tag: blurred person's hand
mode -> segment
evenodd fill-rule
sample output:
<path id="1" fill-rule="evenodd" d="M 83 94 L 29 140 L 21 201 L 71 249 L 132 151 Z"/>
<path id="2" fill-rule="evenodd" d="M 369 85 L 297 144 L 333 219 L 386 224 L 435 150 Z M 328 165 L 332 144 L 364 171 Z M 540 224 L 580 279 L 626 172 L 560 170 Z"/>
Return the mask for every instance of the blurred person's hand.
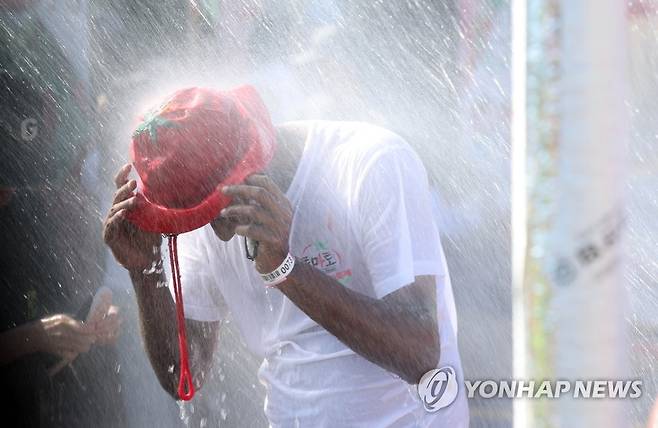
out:
<path id="1" fill-rule="evenodd" d="M 121 331 L 122 318 L 120 314 L 120 308 L 112 304 L 107 312 L 106 317 L 90 326 L 96 334 L 96 344 L 105 345 L 115 345 Z"/>
<path id="2" fill-rule="evenodd" d="M 120 330 L 121 318 L 119 314 L 119 308 L 111 304 L 112 300 L 112 293 L 110 289 L 106 287 L 101 287 L 97 292 L 92 301 L 90 309 L 85 322 L 83 324 L 84 330 L 93 336 L 93 343 L 104 345 L 112 345 L 116 343 Z M 60 362 L 51 367 L 48 372 L 51 377 L 56 375 L 66 366 L 70 364 L 77 358 L 80 353 L 73 350 L 67 350 L 61 353 L 63 357 Z"/>
<path id="3" fill-rule="evenodd" d="M 38 352 L 48 353 L 59 357 L 67 363 L 72 361 L 81 353 L 87 352 L 96 340 L 96 334 L 91 327 L 65 314 L 57 314 L 23 324 L 0 333 L 0 366 L 11 363 L 25 356 Z M 57 370 L 63 368 L 65 364 L 60 366 Z"/>
<path id="4" fill-rule="evenodd" d="M 32 326 L 37 350 L 59 356 L 65 359 L 71 359 L 81 353 L 87 352 L 96 339 L 96 334 L 93 329 L 82 322 L 71 317 L 65 314 L 59 314 L 43 318 L 35 322 Z"/>
<path id="5" fill-rule="evenodd" d="M 133 225 L 127 218 L 127 213 L 136 206 L 137 200 L 134 191 L 136 187 L 136 181 L 127 178 L 132 166 L 128 163 L 120 169 L 115 178 L 115 183 L 117 188 L 112 205 L 103 226 L 103 235 L 105 243 L 109 246 L 117 262 L 129 270 L 143 270 L 151 268 L 154 262 L 160 261 L 160 247 L 162 239 L 161 234 L 145 232 Z"/>

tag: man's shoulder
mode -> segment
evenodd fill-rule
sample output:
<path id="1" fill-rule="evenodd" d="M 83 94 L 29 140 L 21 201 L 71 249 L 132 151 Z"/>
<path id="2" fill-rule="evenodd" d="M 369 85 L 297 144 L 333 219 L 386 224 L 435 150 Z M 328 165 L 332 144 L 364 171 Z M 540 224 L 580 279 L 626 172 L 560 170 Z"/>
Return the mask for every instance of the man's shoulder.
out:
<path id="1" fill-rule="evenodd" d="M 372 123 L 357 121 L 339 121 L 315 120 L 313 121 L 295 122 L 295 126 L 304 126 L 308 131 L 308 137 L 307 148 L 314 150 L 326 151 L 327 155 L 333 153 L 342 157 L 346 156 L 367 159 L 371 159 L 382 153 L 398 150 L 412 150 L 401 136 L 386 128 Z"/>
<path id="2" fill-rule="evenodd" d="M 360 121 L 319 120 L 301 120 L 299 121 L 290 121 L 279 124 L 277 128 L 289 130 L 298 130 L 302 129 L 307 131 L 309 135 L 341 138 L 343 139 L 367 137 L 385 142 L 394 143 L 404 143 L 404 139 L 393 131 L 384 127 L 373 123 Z"/>
<path id="3" fill-rule="evenodd" d="M 399 165 L 421 167 L 422 163 L 418 155 L 412 147 L 403 137 L 392 131 L 379 125 L 363 122 L 344 122 L 344 126 L 347 133 L 344 144 L 340 149 L 359 161 L 357 165 L 364 170 L 377 166 L 384 168 Z"/>
<path id="4" fill-rule="evenodd" d="M 304 150 L 304 169 L 314 171 L 312 175 L 316 180 L 320 173 L 334 180 L 338 177 L 345 178 L 345 185 L 352 180 L 360 180 L 367 175 L 372 173 L 376 174 L 387 171 L 402 171 L 406 174 L 411 170 L 415 170 L 419 173 L 424 173 L 425 169 L 418 155 L 408 143 L 398 134 L 386 128 L 372 123 L 352 121 L 337 121 L 316 120 L 312 121 L 289 122 L 285 126 L 292 126 L 305 130 L 306 140 Z"/>

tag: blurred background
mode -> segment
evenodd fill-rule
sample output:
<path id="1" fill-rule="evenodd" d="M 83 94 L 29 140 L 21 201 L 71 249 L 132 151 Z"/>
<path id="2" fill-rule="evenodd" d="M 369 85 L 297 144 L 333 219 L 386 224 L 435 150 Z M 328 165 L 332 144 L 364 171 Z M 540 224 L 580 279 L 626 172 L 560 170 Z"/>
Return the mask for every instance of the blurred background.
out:
<path id="1" fill-rule="evenodd" d="M 67 421 L 72 409 L 57 403 L 52 411 L 63 426 L 267 426 L 262 410 L 264 392 L 255 375 L 259 363 L 249 354 L 229 321 L 223 329 L 211 379 L 190 404 L 178 405 L 162 391 L 143 351 L 132 287 L 126 272 L 115 263 L 100 241 L 101 224 L 112 198 L 114 172 L 128 160 L 128 146 L 137 115 L 163 94 L 185 85 L 234 86 L 249 82 L 261 92 L 275 123 L 303 119 L 361 120 L 379 124 L 401 134 L 421 156 L 430 175 L 441 214 L 438 220 L 451 274 L 458 312 L 460 350 L 466 379 L 511 379 L 512 375 L 510 196 L 511 39 L 510 2 L 505 0 L 293 0 L 285 2 L 270 0 L 0 0 L 0 58 L 3 143 L 0 176 L 1 233 L 34 245 L 15 255 L 29 260 L 12 276 L 3 272 L 3 328 L 11 328 L 44 312 L 79 310 L 100 285 L 110 286 L 125 318 L 118 343 L 90 357 L 84 372 L 104 387 L 76 391 L 88 407 L 81 420 Z M 626 102 L 632 115 L 631 166 L 629 178 L 627 285 L 633 300 L 629 321 L 634 369 L 645 385 L 643 398 L 633 403 L 632 426 L 644 426 L 656 393 L 656 366 L 658 331 L 656 242 L 658 134 L 654 119 L 658 113 L 658 34 L 658 3 L 632 0 L 628 7 L 633 96 Z M 473 427 L 504 427 L 512 425 L 512 402 L 506 399 L 470 400 Z M 53 242 L 66 244 L 54 259 L 41 249 Z M 34 128 L 18 119 L 31 116 L 51 126 Z M 39 285 L 14 283 L 35 271 Z M 24 225 L 15 219 L 27 211 L 36 224 Z M 59 211 L 44 193 L 62 195 Z M 15 314 L 17 304 L 38 308 Z"/>

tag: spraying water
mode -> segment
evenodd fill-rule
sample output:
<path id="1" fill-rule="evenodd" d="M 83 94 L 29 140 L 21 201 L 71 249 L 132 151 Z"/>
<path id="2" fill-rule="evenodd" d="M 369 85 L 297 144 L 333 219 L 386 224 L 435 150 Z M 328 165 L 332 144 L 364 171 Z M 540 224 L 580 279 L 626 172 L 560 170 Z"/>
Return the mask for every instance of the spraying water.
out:
<path id="1" fill-rule="evenodd" d="M 511 230 L 510 224 L 511 4 L 504 0 L 473 0 L 374 2 L 332 0 L 318 1 L 224 0 L 66 1 L 47 0 L 30 2 L 3 2 L 0 9 L 3 85 L 3 128 L 13 128 L 12 139 L 24 142 L 49 129 L 5 120 L 15 114 L 18 97 L 6 82 L 21 74 L 35 94 L 47 94 L 44 111 L 52 110 L 58 124 L 54 146 L 19 152 L 4 143 L 0 188 L 0 206 L 4 206 L 9 189 L 66 188 L 62 203 L 83 205 L 89 212 L 71 215 L 71 209 L 59 211 L 35 202 L 22 207 L 32 219 L 47 211 L 53 214 L 39 227 L 3 221 L 2 232 L 30 230 L 29 242 L 47 249 L 51 242 L 67 243 L 54 259 L 27 247 L 23 253 L 30 261 L 26 269 L 47 286 L 42 294 L 54 304 L 47 311 L 82 312 L 101 284 L 113 290 L 113 303 L 123 311 L 122 335 L 108 353 L 116 355 L 107 361 L 94 353 L 85 370 L 101 380 L 102 388 L 87 393 L 94 411 L 85 416 L 101 426 L 172 426 L 267 426 L 262 404 L 266 392 L 255 376 L 260 361 L 248 351 L 231 319 L 223 325 L 218 351 L 204 387 L 191 403 L 178 405 L 163 392 L 144 353 L 130 278 L 101 245 L 100 224 L 112 201 L 114 171 L 128 159 L 128 145 L 137 115 L 163 95 L 181 87 L 194 85 L 226 88 L 249 82 L 260 91 L 276 123 L 301 119 L 359 120 L 381 125 L 403 136 L 421 157 L 434 187 L 441 235 L 451 275 L 459 320 L 459 343 L 465 379 L 512 379 Z M 655 382 L 656 341 L 655 286 L 658 270 L 655 260 L 656 231 L 652 215 L 656 208 L 655 83 L 656 4 L 650 0 L 634 0 L 629 7 L 632 78 L 632 97 L 618 102 L 630 107 L 631 117 L 628 217 L 628 255 L 625 278 L 631 301 L 628 319 L 634 375 L 644 380 L 644 396 L 633 403 L 633 421 L 642 426 L 658 392 Z M 511 426 L 513 418 L 512 400 L 475 398 L 469 402 L 472 426 Z M 31 287 L 26 293 L 8 292 L 2 310 L 9 328 L 43 314 L 43 303 L 31 297 Z M 28 301 L 30 317 L 15 315 L 12 306 L 14 302 Z M 34 159 L 47 160 L 26 172 Z M 54 412 L 65 416 L 71 410 L 63 406 Z M 66 267 L 55 279 L 53 266 Z M 21 232 L 12 239 L 23 241 Z M 536 54 L 551 55 L 550 49 Z"/>

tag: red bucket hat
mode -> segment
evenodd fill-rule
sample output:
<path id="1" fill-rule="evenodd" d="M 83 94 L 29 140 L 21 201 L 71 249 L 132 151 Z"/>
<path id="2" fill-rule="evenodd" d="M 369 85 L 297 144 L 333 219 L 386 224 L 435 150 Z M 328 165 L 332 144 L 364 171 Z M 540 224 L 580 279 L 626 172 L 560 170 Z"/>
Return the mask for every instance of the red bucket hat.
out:
<path id="1" fill-rule="evenodd" d="M 249 85 L 228 91 L 194 87 L 180 90 L 172 94 L 157 108 L 149 112 L 134 132 L 130 149 L 133 163 L 140 180 L 137 195 L 137 205 L 128 215 L 129 220 L 145 231 L 167 234 L 177 315 L 180 361 L 179 398 L 190 401 L 195 392 L 189 367 L 183 299 L 178 262 L 176 238 L 178 234 L 191 231 L 207 224 L 217 217 L 220 211 L 230 203 L 230 198 L 221 192 L 222 186 L 241 183 L 248 175 L 263 170 L 274 154 L 275 132 L 267 110 L 256 91 Z"/>
<path id="2" fill-rule="evenodd" d="M 164 103 L 144 116 L 143 121 L 134 132 L 131 147 L 131 157 L 140 180 L 137 207 L 127 216 L 134 224 L 146 231 L 168 234 L 177 234 L 191 231 L 211 222 L 231 200 L 219 190 L 225 185 L 238 184 L 249 175 L 263 169 L 272 158 L 275 138 L 275 133 L 267 110 L 255 89 L 249 86 L 243 86 L 229 91 L 193 87 L 180 90 L 168 97 Z"/>

